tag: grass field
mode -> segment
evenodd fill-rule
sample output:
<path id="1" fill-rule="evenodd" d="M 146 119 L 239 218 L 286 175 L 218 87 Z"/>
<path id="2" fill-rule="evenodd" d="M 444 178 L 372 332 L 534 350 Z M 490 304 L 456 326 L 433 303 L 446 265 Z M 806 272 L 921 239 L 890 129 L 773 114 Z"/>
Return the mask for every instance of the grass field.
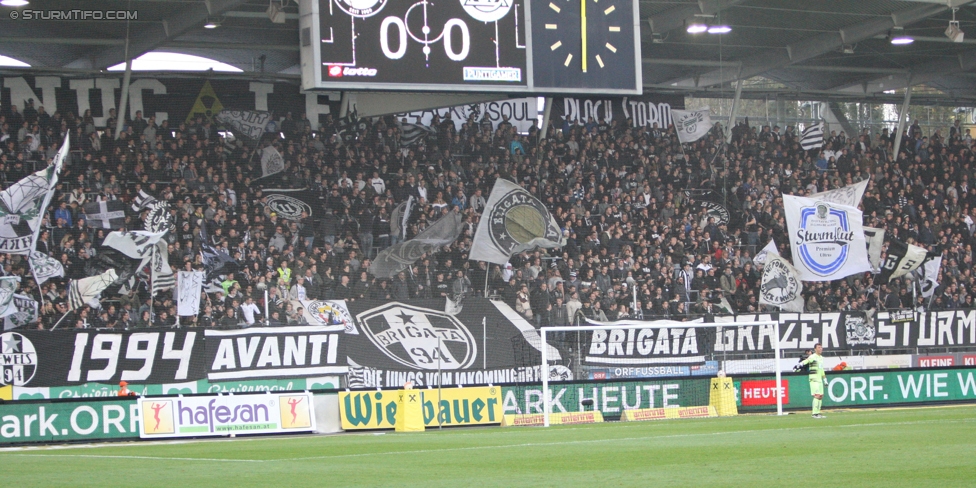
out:
<path id="1" fill-rule="evenodd" d="M 828 419 L 812 419 L 809 414 L 620 423 L 542 428 L 468 428 L 410 434 L 380 433 L 148 443 L 119 443 L 99 445 L 12 449 L 0 451 L 4 486 L 102 486 L 229 487 L 382 486 L 467 487 L 582 486 L 614 488 L 628 486 L 976 486 L 976 405 L 962 407 L 844 411 L 827 411 Z"/>

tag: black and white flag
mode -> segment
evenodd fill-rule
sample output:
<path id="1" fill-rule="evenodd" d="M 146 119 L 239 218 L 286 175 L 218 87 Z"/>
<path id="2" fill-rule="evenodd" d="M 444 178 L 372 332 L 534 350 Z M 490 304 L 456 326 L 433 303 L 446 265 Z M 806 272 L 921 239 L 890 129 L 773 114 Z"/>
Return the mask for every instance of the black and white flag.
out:
<path id="1" fill-rule="evenodd" d="M 229 255 L 211 245 L 205 222 L 201 226 L 200 230 L 201 246 L 201 258 L 203 262 L 206 274 L 205 279 L 210 281 L 222 274 L 225 274 L 237 271 L 239 267 L 238 263 Z"/>
<path id="2" fill-rule="evenodd" d="M 71 280 L 69 283 L 68 298 L 68 306 L 69 310 L 74 310 L 82 307 L 99 296 L 101 292 L 111 285 L 117 280 L 118 275 L 115 269 L 110 269 L 99 275 L 89 277 L 78 280 Z"/>
<path id="3" fill-rule="evenodd" d="M 774 240 L 772 238 L 769 243 L 756 254 L 753 259 L 753 263 L 758 267 L 763 267 L 771 255 L 779 255 L 777 247 Z"/>
<path id="4" fill-rule="evenodd" d="M 164 241 L 160 241 L 155 244 L 157 249 L 151 258 L 151 293 L 154 297 L 157 292 L 169 290 L 175 288 L 176 284 L 176 277 L 168 262 L 169 257 L 167 243 Z"/>
<path id="5" fill-rule="evenodd" d="M 806 150 L 819 149 L 823 147 L 824 141 L 824 129 L 822 121 L 820 124 L 808 126 L 803 130 L 800 142 L 802 149 Z"/>
<path id="6" fill-rule="evenodd" d="M 137 196 L 133 200 L 131 207 L 134 213 L 138 213 L 145 209 L 149 207 L 150 204 L 157 201 L 157 199 L 151 195 L 140 189 Z"/>
<path id="7" fill-rule="evenodd" d="M 261 150 L 261 157 L 262 177 L 265 177 L 279 173 L 285 170 L 285 166 L 284 159 L 278 150 L 273 146 L 269 145 Z"/>
<path id="8" fill-rule="evenodd" d="M 39 286 L 51 278 L 64 277 L 65 273 L 63 266 L 61 262 L 39 251 L 30 252 L 29 261 L 33 274 Z"/>
<path id="9" fill-rule="evenodd" d="M 27 326 L 32 323 L 36 323 L 38 318 L 38 302 L 34 300 L 30 297 L 25 295 L 15 294 L 13 297 L 13 301 L 16 308 L 16 312 L 4 317 L 4 331 Z"/>
<path id="10" fill-rule="evenodd" d="M 939 285 L 938 279 L 941 268 L 942 255 L 934 255 L 932 252 L 922 265 L 922 275 L 921 280 L 922 296 L 926 298 L 931 297 L 935 292 Z"/>
<path id="11" fill-rule="evenodd" d="M 512 182 L 499 178 L 493 188 L 479 222 L 469 255 L 469 259 L 505 265 L 513 255 L 539 247 L 546 248 L 558 248 L 565 245 L 558 224 L 544 204 L 526 190 Z"/>
<path id="12" fill-rule="evenodd" d="M 118 199 L 111 201 L 102 201 L 87 203 L 83 205 L 84 217 L 88 226 L 92 228 L 113 229 L 117 229 L 125 226 L 125 218 L 124 203 Z"/>
<path id="13" fill-rule="evenodd" d="M 770 253 L 764 265 L 760 288 L 760 303 L 777 307 L 782 310 L 799 313 L 803 312 L 804 303 L 802 295 L 803 286 L 796 269 L 787 261 L 775 253 Z"/>
<path id="14" fill-rule="evenodd" d="M 179 316 L 190 316 L 197 315 L 200 310 L 200 302 L 204 273 L 197 271 L 181 271 L 178 273 L 177 312 Z"/>
<path id="15" fill-rule="evenodd" d="M 407 200 L 401 203 L 392 211 L 390 221 L 391 235 L 395 235 L 402 239 L 406 239 L 406 233 L 408 226 L 408 222 L 413 206 L 414 198 L 411 194 Z"/>
<path id="16" fill-rule="evenodd" d="M 19 286 L 21 279 L 19 276 L 5 276 L 0 278 L 0 317 L 5 317 L 15 313 L 18 311 L 14 300 L 14 296 Z"/>
<path id="17" fill-rule="evenodd" d="M 882 266 L 880 275 L 882 283 L 887 283 L 894 279 L 901 277 L 915 270 L 921 266 L 928 256 L 928 251 L 921 247 L 909 244 L 896 240 L 892 240 L 889 244 L 888 251 Z"/>
<path id="18" fill-rule="evenodd" d="M 679 142 L 684 143 L 694 142 L 702 138 L 711 130 L 712 126 L 709 106 L 702 109 L 689 111 L 672 109 L 671 113 Z"/>
<path id="19" fill-rule="evenodd" d="M 0 253 L 19 254 L 27 254 L 34 249 L 46 208 L 52 197 L 62 162 L 68 151 L 67 136 L 64 144 L 54 160 L 54 164 L 32 174 L 14 183 L 0 193 Z"/>
<path id="20" fill-rule="evenodd" d="M 368 270 L 376 277 L 389 278 L 406 269 L 425 254 L 434 252 L 438 249 L 455 241 L 462 231 L 464 226 L 460 213 L 453 211 L 430 225 L 412 239 L 398 243 L 385 249 L 378 254 Z"/>
<path id="21" fill-rule="evenodd" d="M 216 119 L 219 123 L 228 128 L 237 136 L 246 141 L 253 147 L 258 144 L 272 119 L 272 114 L 266 111 L 226 110 L 222 110 L 216 115 Z"/>
<path id="22" fill-rule="evenodd" d="M 116 231 L 108 234 L 104 240 L 103 245 L 117 250 L 128 257 L 138 259 L 146 259 L 151 255 L 157 244 L 166 232 L 152 233 L 145 231 Z"/>
<path id="23" fill-rule="evenodd" d="M 885 233 L 883 229 L 865 226 L 863 227 L 867 248 L 868 260 L 869 260 L 873 274 L 878 274 L 881 270 L 881 256 L 884 238 Z"/>
<path id="24" fill-rule="evenodd" d="M 402 146 L 407 147 L 412 147 L 426 141 L 427 137 L 431 137 L 436 136 L 436 131 L 432 128 L 420 124 L 408 123 L 401 123 L 400 126 L 402 134 L 401 139 Z"/>

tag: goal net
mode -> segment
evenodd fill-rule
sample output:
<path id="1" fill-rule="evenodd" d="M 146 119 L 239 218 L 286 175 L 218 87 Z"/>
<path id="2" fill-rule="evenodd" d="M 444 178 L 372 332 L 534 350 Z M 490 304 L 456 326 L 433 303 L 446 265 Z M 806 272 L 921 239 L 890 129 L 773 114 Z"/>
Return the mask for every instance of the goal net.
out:
<path id="1" fill-rule="evenodd" d="M 735 401 L 742 406 L 764 405 L 767 412 L 775 406 L 777 413 L 782 414 L 782 372 L 785 364 L 779 342 L 780 333 L 778 320 L 766 320 L 726 322 L 682 322 L 662 321 L 625 321 L 610 323 L 578 321 L 576 326 L 548 327 L 540 329 L 542 345 L 541 352 L 542 371 L 571 371 L 569 375 L 542 375 L 541 397 L 535 405 L 542 411 L 526 411 L 521 413 L 544 413 L 544 426 L 550 425 L 550 414 L 598 410 L 608 419 L 622 417 L 627 410 L 708 406 L 714 399 L 711 378 L 750 374 L 747 384 L 735 378 Z M 552 360 L 553 350 L 560 352 L 560 360 Z M 576 378 L 575 382 L 560 381 L 565 376 Z"/>

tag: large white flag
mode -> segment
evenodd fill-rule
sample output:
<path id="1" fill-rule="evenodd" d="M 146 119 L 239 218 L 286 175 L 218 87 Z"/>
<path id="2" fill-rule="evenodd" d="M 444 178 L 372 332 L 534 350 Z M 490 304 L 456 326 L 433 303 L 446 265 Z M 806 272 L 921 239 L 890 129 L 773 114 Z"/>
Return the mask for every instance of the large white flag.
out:
<path id="1" fill-rule="evenodd" d="M 28 254 L 36 248 L 35 242 L 40 230 L 44 212 L 52 197 L 62 163 L 67 154 L 67 136 L 65 142 L 55 158 L 53 164 L 14 183 L 0 193 L 0 253 L 19 254 Z"/>
<path id="2" fill-rule="evenodd" d="M 755 255 L 753 261 L 756 266 L 761 267 L 765 264 L 771 255 L 779 255 L 775 242 L 772 238 L 769 243 L 761 250 Z"/>
<path id="3" fill-rule="evenodd" d="M 262 177 L 269 176 L 281 172 L 285 169 L 284 161 L 280 153 L 274 147 L 269 145 L 263 149 L 261 155 Z"/>
<path id="4" fill-rule="evenodd" d="M 922 266 L 923 273 L 921 282 L 922 296 L 927 298 L 932 296 L 939 285 L 938 278 L 941 269 L 942 255 L 939 255 L 926 260 Z"/>
<path id="5" fill-rule="evenodd" d="M 39 286 L 51 278 L 60 277 L 64 277 L 65 275 L 63 264 L 57 260 L 40 251 L 32 251 L 29 256 L 29 264 L 32 270 L 35 280 Z"/>
<path id="6" fill-rule="evenodd" d="M 671 110 L 672 117 L 678 138 L 681 143 L 693 142 L 705 136 L 712 127 L 709 106 L 702 109 L 690 111 L 680 110 Z"/>
<path id="7" fill-rule="evenodd" d="M 36 323 L 38 316 L 38 302 L 34 300 L 30 297 L 25 295 L 15 294 L 12 298 L 17 311 L 4 317 L 4 331 L 27 326 L 32 323 Z"/>
<path id="8" fill-rule="evenodd" d="M 502 265 L 506 264 L 512 255 L 539 247 L 548 248 L 557 248 L 563 245 L 559 226 L 544 204 L 527 191 L 512 182 L 499 178 L 493 188 L 481 217 L 469 256 L 470 260 L 484 261 Z"/>
<path id="9" fill-rule="evenodd" d="M 855 207 L 822 201 L 817 199 L 784 195 L 785 214 L 794 264 L 798 272 L 799 278 L 804 281 L 831 281 L 855 274 L 872 271 L 867 255 L 867 248 L 862 222 L 862 212 Z"/>
<path id="10" fill-rule="evenodd" d="M 802 284 L 795 268 L 788 262 L 777 254 L 770 252 L 764 265 L 760 288 L 759 303 L 778 307 L 782 310 L 793 312 L 802 313 L 804 305 L 802 294 Z"/>
<path id="11" fill-rule="evenodd" d="M 864 232 L 867 248 L 868 258 L 872 268 L 872 273 L 877 274 L 881 272 L 881 257 L 884 238 L 884 230 L 879 228 L 864 226 Z"/>
<path id="12" fill-rule="evenodd" d="M 117 250 L 128 257 L 139 259 L 145 259 L 151 255 L 156 245 L 164 235 L 166 231 L 155 233 L 144 231 L 116 231 L 108 234 L 104 240 L 103 245 Z"/>
<path id="13" fill-rule="evenodd" d="M 14 301 L 14 295 L 19 286 L 21 279 L 19 276 L 6 276 L 0 278 L 0 318 L 8 316 L 17 312 L 18 310 Z"/>
<path id="14" fill-rule="evenodd" d="M 200 271 L 180 271 L 178 275 L 177 312 L 179 316 L 193 316 L 199 314 L 202 286 L 204 278 L 204 273 Z"/>
<path id="15" fill-rule="evenodd" d="M 68 306 L 69 310 L 74 310 L 83 306 L 99 296 L 101 292 L 118 279 L 118 275 L 115 269 L 110 269 L 99 275 L 89 277 L 78 280 L 71 280 L 69 283 L 68 298 Z"/>
<path id="16" fill-rule="evenodd" d="M 827 202 L 856 207 L 858 206 L 866 190 L 869 180 L 866 179 L 859 182 L 838 189 L 821 192 L 810 196 L 812 198 Z"/>

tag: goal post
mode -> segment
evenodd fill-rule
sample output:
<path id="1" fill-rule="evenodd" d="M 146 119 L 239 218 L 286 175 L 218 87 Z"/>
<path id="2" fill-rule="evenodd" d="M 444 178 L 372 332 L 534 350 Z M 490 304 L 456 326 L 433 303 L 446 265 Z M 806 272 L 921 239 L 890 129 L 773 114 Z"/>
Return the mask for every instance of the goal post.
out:
<path id="1" fill-rule="evenodd" d="M 546 327 L 540 328 L 541 342 L 541 368 L 542 384 L 543 424 L 546 428 L 550 425 L 551 401 L 549 365 L 549 349 L 553 335 L 561 332 L 572 333 L 606 331 L 626 331 L 642 329 L 715 329 L 716 344 L 722 340 L 722 329 L 746 327 L 769 327 L 773 330 L 769 337 L 774 355 L 772 367 L 775 373 L 775 386 L 772 393 L 775 398 L 777 415 L 783 415 L 783 406 L 781 390 L 782 378 L 780 335 L 780 326 L 777 320 L 756 320 L 737 322 L 685 322 L 657 321 L 651 322 L 627 321 L 619 323 L 591 322 L 586 325 Z M 656 364 L 669 364 L 663 357 L 661 362 Z M 581 361 L 584 352 L 577 350 Z M 674 363 L 682 363 L 681 359 L 675 359 Z"/>

